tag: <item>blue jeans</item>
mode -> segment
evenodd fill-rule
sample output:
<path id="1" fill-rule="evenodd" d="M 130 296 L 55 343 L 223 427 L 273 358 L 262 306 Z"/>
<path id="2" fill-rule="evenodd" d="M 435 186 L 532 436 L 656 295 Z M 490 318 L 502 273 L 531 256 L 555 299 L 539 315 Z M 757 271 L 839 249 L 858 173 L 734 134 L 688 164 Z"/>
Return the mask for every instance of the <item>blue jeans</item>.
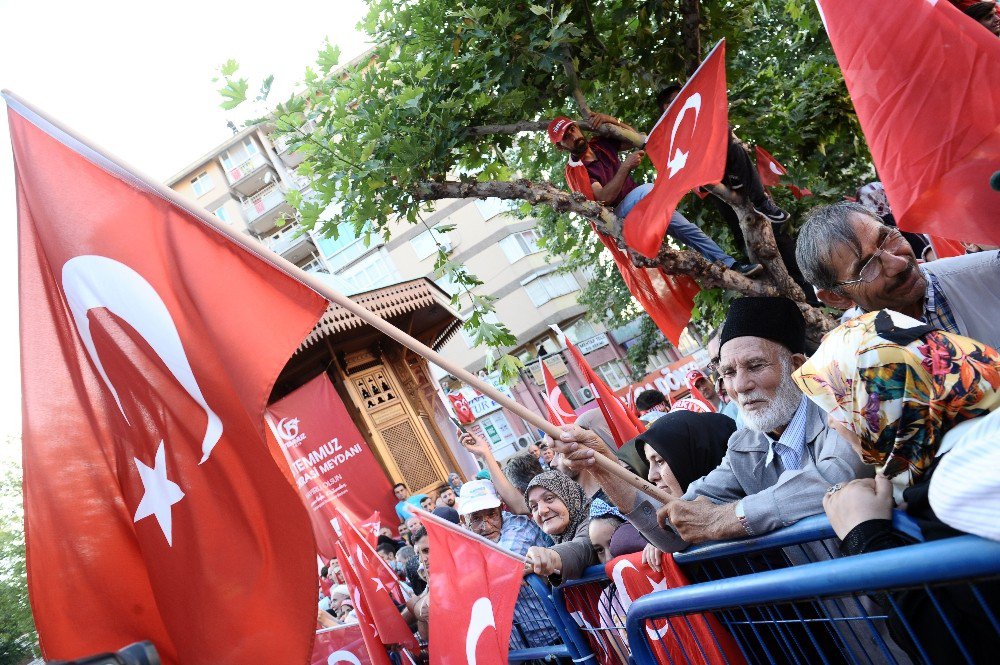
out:
<path id="1" fill-rule="evenodd" d="M 697 226 L 689 221 L 681 214 L 675 210 L 672 214 L 668 228 L 666 233 L 682 243 L 695 250 L 711 262 L 722 261 L 726 267 L 730 267 L 737 261 L 726 253 Z M 637 186 L 618 205 L 615 209 L 615 214 L 624 219 L 635 205 L 653 189 L 651 182 Z"/>

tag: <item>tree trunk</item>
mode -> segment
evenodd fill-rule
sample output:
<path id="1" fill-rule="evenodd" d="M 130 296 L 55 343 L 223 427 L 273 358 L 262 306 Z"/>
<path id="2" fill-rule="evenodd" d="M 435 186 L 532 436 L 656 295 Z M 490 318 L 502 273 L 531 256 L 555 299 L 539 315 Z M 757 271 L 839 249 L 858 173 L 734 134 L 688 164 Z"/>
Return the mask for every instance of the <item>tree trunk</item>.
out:
<path id="1" fill-rule="evenodd" d="M 689 76 L 694 73 L 701 61 L 701 47 L 700 28 L 701 24 L 700 9 L 700 0 L 680 0 L 679 7 L 682 19 L 682 37 L 687 57 L 686 71 Z"/>

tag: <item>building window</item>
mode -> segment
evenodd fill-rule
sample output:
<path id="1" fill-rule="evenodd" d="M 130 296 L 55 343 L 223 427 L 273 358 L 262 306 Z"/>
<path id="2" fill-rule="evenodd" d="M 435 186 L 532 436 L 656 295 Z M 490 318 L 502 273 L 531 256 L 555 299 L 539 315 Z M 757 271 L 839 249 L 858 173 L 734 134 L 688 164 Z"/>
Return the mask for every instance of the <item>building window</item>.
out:
<path id="1" fill-rule="evenodd" d="M 210 176 L 207 171 L 200 174 L 190 181 L 196 196 L 201 196 L 213 189 L 214 185 Z"/>
<path id="2" fill-rule="evenodd" d="M 425 231 L 410 240 L 410 245 L 416 255 L 418 260 L 423 260 L 437 253 L 439 243 L 447 250 L 451 249 L 451 244 L 447 234 L 441 233 L 432 228 Z"/>
<path id="3" fill-rule="evenodd" d="M 226 223 L 231 223 L 231 219 L 229 214 L 224 205 L 216 209 L 214 213 L 220 220 Z"/>
<path id="4" fill-rule="evenodd" d="M 485 199 L 477 199 L 473 202 L 485 221 L 487 221 L 500 214 L 510 211 L 514 206 L 512 202 L 495 197 L 489 197 Z"/>
<path id="5" fill-rule="evenodd" d="M 595 367 L 594 370 L 612 390 L 617 390 L 629 384 L 629 376 L 623 363 L 618 360 L 614 360 Z"/>
<path id="6" fill-rule="evenodd" d="M 382 251 L 377 251 L 348 270 L 343 271 L 340 276 L 346 280 L 353 286 L 361 291 L 369 290 L 395 283 L 399 279 L 394 265 L 390 257 Z"/>
<path id="7" fill-rule="evenodd" d="M 580 319 L 572 325 L 568 327 L 565 331 L 566 336 L 575 344 L 579 344 L 581 341 L 589 339 L 599 334 L 592 324 L 585 319 Z"/>
<path id="8" fill-rule="evenodd" d="M 540 237 L 535 229 L 529 229 L 524 231 L 510 235 L 502 239 L 499 244 L 505 255 L 510 263 L 514 263 L 525 256 L 542 251 L 538 244 Z"/>
<path id="9" fill-rule="evenodd" d="M 221 160 L 226 170 L 229 171 L 234 168 L 238 167 L 255 155 L 259 154 L 259 150 L 251 138 L 248 137 L 243 140 L 241 144 L 233 147 L 222 153 Z"/>
<path id="10" fill-rule="evenodd" d="M 523 284 L 526 292 L 535 306 L 540 306 L 559 296 L 578 291 L 580 287 L 573 276 L 568 273 L 551 272 L 531 279 Z"/>
<path id="11" fill-rule="evenodd" d="M 355 233 L 353 226 L 346 224 L 340 224 L 337 239 L 330 237 L 321 237 L 317 239 L 317 243 L 324 257 L 326 257 L 329 264 L 334 271 L 338 271 L 360 257 L 372 247 L 364 239 L 366 229 L 359 235 Z M 378 242 L 377 237 L 372 237 L 373 244 Z"/>

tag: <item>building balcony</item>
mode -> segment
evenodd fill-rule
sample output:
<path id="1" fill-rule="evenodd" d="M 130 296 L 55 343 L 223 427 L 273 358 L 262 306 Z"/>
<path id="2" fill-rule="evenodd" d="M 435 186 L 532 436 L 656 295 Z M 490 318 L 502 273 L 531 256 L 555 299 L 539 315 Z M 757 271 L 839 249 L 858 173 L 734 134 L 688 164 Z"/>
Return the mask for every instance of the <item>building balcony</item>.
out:
<path id="1" fill-rule="evenodd" d="M 294 208 L 286 201 L 283 190 L 275 184 L 271 184 L 258 191 L 243 202 L 243 209 L 249 228 L 259 235 L 264 235 L 274 227 L 278 219 L 282 218 L 291 219 L 294 215 Z"/>
<path id="2" fill-rule="evenodd" d="M 295 137 L 300 135 L 296 133 L 292 134 L 273 135 L 270 137 L 276 151 L 282 161 L 288 168 L 293 169 L 299 165 L 305 158 L 305 154 L 301 151 L 293 151 L 292 144 Z M 300 130 L 306 134 L 308 134 L 315 130 L 315 125 L 312 121 L 308 121 Z"/>
<path id="3" fill-rule="evenodd" d="M 292 263 L 298 263 L 316 253 L 316 248 L 311 238 L 298 223 L 289 223 L 274 234 L 265 238 L 266 245 L 273 251 Z"/>
<path id="4" fill-rule="evenodd" d="M 276 180 L 277 175 L 267 158 L 260 154 L 254 154 L 245 161 L 234 167 L 226 169 L 226 176 L 230 186 L 244 196 L 251 196 L 263 188 L 269 182 Z"/>

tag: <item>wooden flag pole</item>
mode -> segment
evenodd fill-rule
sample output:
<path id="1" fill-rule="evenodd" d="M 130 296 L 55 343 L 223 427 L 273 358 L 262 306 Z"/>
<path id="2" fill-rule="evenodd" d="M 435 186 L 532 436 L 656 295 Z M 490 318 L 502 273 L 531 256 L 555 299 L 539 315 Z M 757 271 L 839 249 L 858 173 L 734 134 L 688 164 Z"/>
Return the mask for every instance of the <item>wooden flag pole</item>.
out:
<path id="1" fill-rule="evenodd" d="M 561 430 L 534 412 L 506 396 L 490 384 L 459 366 L 416 339 L 331 287 L 314 275 L 302 270 L 247 235 L 233 229 L 187 198 L 169 188 L 60 123 L 8 90 L 3 90 L 2 95 L 10 107 L 41 129 L 94 163 L 134 186 L 166 200 L 181 208 L 206 225 L 213 231 L 222 235 L 262 260 L 308 287 L 331 302 L 350 312 L 374 328 L 468 384 L 544 432 L 556 440 L 560 440 Z M 625 469 L 615 461 L 595 452 L 595 464 L 604 471 L 631 486 L 664 502 L 672 498 L 655 486 Z"/>

